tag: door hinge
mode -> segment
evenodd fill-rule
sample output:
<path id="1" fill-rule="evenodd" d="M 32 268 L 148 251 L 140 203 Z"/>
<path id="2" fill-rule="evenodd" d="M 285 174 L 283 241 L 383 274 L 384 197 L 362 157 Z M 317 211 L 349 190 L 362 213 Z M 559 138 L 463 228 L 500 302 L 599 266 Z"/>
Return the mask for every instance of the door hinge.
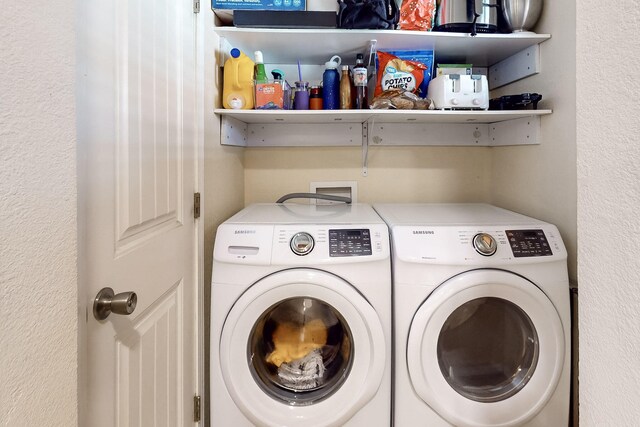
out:
<path id="1" fill-rule="evenodd" d="M 194 395 L 193 421 L 196 422 L 200 422 L 201 420 L 201 397 L 197 395 Z"/>
<path id="2" fill-rule="evenodd" d="M 193 13 L 197 14 L 198 13 L 200 12 L 200 0 L 193 0 Z"/>
<path id="3" fill-rule="evenodd" d="M 200 192 L 194 193 L 194 219 L 198 219 L 200 217 L 201 211 L 200 193 L 198 193 Z"/>

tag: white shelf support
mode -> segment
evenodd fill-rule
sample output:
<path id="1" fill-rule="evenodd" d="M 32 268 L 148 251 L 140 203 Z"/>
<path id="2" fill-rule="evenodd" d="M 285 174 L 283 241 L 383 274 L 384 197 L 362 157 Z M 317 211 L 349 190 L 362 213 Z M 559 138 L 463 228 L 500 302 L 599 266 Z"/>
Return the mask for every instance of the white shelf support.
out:
<path id="1" fill-rule="evenodd" d="M 540 72 L 540 56 L 539 45 L 535 44 L 489 67 L 489 88 L 492 90 Z"/>
<path id="2" fill-rule="evenodd" d="M 491 146 L 526 145 L 540 144 L 539 140 L 540 126 L 540 118 L 536 116 L 522 118 L 490 124 L 488 132 Z"/>
<path id="3" fill-rule="evenodd" d="M 367 178 L 368 174 L 368 162 L 369 140 L 369 128 L 373 128 L 373 118 L 362 124 L 362 176 Z"/>
<path id="4" fill-rule="evenodd" d="M 225 145 L 247 147 L 248 145 L 248 133 L 249 125 L 246 123 L 229 116 L 222 116 L 221 121 L 221 145 Z"/>
<path id="5" fill-rule="evenodd" d="M 406 121 L 402 123 L 377 122 L 374 116 L 361 123 L 330 123 L 330 125 L 318 123 L 247 123 L 231 116 L 223 115 L 221 119 L 221 144 L 226 145 L 247 147 L 356 146 L 362 146 L 362 156 L 363 176 L 367 175 L 368 159 L 368 150 L 370 146 L 495 146 L 539 144 L 540 116 L 534 115 L 491 123 L 431 123 Z"/>
<path id="6" fill-rule="evenodd" d="M 370 132 L 373 145 L 386 146 L 418 146 L 422 145 L 427 146 L 490 146 L 489 125 L 481 123 L 473 124 L 433 123 L 381 123 L 371 127 Z"/>
<path id="7" fill-rule="evenodd" d="M 360 123 L 333 123 L 329 126 L 321 124 L 304 124 L 283 122 L 274 124 L 270 123 L 257 123 L 248 125 L 247 142 L 247 147 L 289 147 L 312 146 L 360 146 L 362 139 L 362 127 Z"/>

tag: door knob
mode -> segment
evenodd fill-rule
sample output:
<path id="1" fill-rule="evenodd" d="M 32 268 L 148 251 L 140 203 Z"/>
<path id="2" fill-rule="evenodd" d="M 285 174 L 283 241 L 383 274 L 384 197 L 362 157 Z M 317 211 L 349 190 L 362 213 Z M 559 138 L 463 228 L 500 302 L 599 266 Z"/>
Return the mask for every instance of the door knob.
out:
<path id="1" fill-rule="evenodd" d="M 137 296 L 135 292 L 123 292 L 114 295 L 113 288 L 105 287 L 99 291 L 94 300 L 93 309 L 94 317 L 98 320 L 104 320 L 112 313 L 123 315 L 129 315 L 135 310 L 137 302 Z"/>

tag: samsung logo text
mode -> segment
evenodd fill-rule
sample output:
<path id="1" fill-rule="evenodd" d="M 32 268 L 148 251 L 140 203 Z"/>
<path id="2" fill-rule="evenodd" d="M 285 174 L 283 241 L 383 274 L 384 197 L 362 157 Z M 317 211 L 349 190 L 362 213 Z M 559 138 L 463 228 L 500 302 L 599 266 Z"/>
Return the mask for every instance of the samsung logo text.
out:
<path id="1" fill-rule="evenodd" d="M 413 230 L 413 234 L 416 235 L 433 235 L 435 234 L 434 231 L 430 230 Z"/>
<path id="2" fill-rule="evenodd" d="M 255 234 L 256 232 L 256 230 L 235 230 L 234 234 Z"/>

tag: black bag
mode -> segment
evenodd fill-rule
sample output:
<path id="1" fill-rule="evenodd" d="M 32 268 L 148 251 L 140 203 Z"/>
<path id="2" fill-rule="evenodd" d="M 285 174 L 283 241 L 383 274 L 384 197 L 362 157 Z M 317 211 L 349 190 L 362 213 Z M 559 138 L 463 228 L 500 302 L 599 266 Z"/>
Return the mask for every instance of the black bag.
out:
<path id="1" fill-rule="evenodd" d="M 339 5 L 338 18 L 338 27 L 345 29 L 394 29 L 399 19 L 399 10 L 395 0 L 338 0 Z"/>

